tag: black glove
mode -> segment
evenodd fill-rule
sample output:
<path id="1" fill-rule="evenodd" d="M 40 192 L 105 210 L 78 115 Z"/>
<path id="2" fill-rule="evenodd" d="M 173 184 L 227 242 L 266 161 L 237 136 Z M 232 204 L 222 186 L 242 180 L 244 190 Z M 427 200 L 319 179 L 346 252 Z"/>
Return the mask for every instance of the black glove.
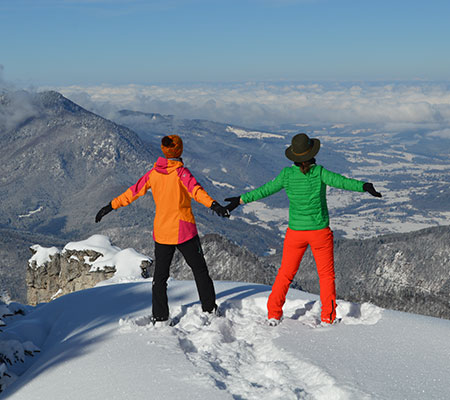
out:
<path id="1" fill-rule="evenodd" d="M 215 201 L 214 200 L 210 208 L 219 216 L 229 218 L 230 215 L 228 210 Z"/>
<path id="2" fill-rule="evenodd" d="M 95 221 L 96 223 L 100 222 L 103 217 L 107 214 L 113 210 L 111 203 L 107 204 L 109 205 L 103 207 L 97 214 L 95 218 Z"/>
<path id="3" fill-rule="evenodd" d="M 363 188 L 363 190 L 371 194 L 372 196 L 381 198 L 382 197 L 381 193 L 377 192 L 374 187 L 372 183 L 364 183 Z"/>
<path id="4" fill-rule="evenodd" d="M 240 196 L 235 196 L 237 197 L 230 197 L 223 200 L 230 202 L 229 203 L 225 208 L 230 212 L 231 212 L 240 205 Z"/>

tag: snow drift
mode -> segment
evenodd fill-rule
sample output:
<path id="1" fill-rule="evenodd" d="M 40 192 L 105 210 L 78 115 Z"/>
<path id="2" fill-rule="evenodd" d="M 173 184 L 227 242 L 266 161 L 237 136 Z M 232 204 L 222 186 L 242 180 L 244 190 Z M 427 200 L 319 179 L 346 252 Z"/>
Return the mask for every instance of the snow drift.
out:
<path id="1" fill-rule="evenodd" d="M 450 396 L 450 378 L 448 369 L 450 321 L 385 310 L 367 303 L 360 304 L 338 301 L 339 324 L 328 327 L 320 327 L 320 306 L 318 297 L 293 289 L 288 294 L 283 324 L 275 328 L 267 326 L 265 306 L 270 286 L 229 282 L 215 282 L 218 302 L 222 316 L 213 318 L 201 313 L 194 282 L 170 280 L 168 290 L 172 317 L 176 323 L 173 327 L 156 328 L 148 322 L 151 311 L 151 282 L 145 280 L 125 282 L 122 277 L 122 283 L 103 282 L 100 286 L 61 297 L 47 304 L 25 308 L 25 315 L 6 316 L 1 341 L 14 340 L 32 345 L 41 352 L 0 370 L 16 378 L 0 396 L 9 399 L 116 399 L 131 398 L 174 399 L 369 399 L 374 398 L 442 399 Z"/>

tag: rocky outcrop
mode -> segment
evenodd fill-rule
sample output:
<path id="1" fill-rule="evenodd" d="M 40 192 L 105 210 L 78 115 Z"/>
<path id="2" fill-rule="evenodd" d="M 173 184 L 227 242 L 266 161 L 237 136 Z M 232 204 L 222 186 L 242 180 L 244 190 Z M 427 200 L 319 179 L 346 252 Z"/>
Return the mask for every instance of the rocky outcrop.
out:
<path id="1" fill-rule="evenodd" d="M 27 270 L 26 280 L 28 288 L 27 296 L 28 304 L 35 305 L 42 302 L 47 302 L 59 296 L 80 290 L 93 287 L 99 282 L 111 278 L 115 272 L 115 267 L 107 267 L 101 271 L 90 272 L 91 265 L 84 262 L 86 256 L 90 260 L 94 260 L 102 255 L 93 251 L 71 251 L 63 254 L 59 253 L 50 256 L 50 260 L 39 267 L 33 260 Z M 33 256 L 37 251 L 32 248 Z"/>
<path id="2" fill-rule="evenodd" d="M 27 294 L 28 304 L 33 305 L 43 302 L 47 302 L 66 294 L 93 287 L 100 282 L 112 278 L 119 270 L 119 262 L 111 256 L 111 251 L 115 252 L 113 256 L 119 253 L 127 255 L 128 249 L 123 251 L 112 247 L 102 252 L 91 249 L 76 250 L 65 248 L 62 252 L 55 248 L 46 249 L 39 246 L 33 246 L 29 249 L 34 253 L 27 268 L 26 280 L 28 289 Z M 146 278 L 150 275 L 152 263 L 150 258 L 133 253 L 129 257 L 129 264 L 134 264 L 139 266 L 134 268 L 134 275 Z M 106 266 L 103 260 L 101 267 L 96 267 L 96 263 L 106 258 Z"/>

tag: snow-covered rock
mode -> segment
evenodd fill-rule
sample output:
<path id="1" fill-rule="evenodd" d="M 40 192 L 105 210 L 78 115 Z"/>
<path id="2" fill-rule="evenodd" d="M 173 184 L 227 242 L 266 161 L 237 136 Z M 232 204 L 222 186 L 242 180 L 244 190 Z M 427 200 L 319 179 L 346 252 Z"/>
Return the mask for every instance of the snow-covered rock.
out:
<path id="1" fill-rule="evenodd" d="M 142 279 L 143 274 L 147 276 L 153 261 L 150 257 L 140 254 L 133 249 L 121 249 L 111 244 L 108 237 L 101 235 L 93 235 L 86 240 L 68 243 L 61 251 L 55 247 L 47 248 L 35 245 L 30 248 L 34 255 L 30 258 L 27 271 L 28 303 L 33 305 L 43 302 L 47 302 L 65 294 L 95 286 L 99 282 L 108 279 L 115 279 L 118 283 L 122 279 Z"/>

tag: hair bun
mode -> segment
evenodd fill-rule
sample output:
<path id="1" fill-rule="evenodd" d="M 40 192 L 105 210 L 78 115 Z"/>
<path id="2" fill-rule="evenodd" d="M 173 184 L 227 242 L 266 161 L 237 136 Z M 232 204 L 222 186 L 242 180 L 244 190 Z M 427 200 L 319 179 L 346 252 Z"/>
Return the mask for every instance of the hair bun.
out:
<path id="1" fill-rule="evenodd" d="M 174 142 L 173 141 L 169 136 L 164 136 L 166 137 L 163 137 L 162 141 L 162 145 L 165 147 L 172 147 L 174 146 Z"/>

